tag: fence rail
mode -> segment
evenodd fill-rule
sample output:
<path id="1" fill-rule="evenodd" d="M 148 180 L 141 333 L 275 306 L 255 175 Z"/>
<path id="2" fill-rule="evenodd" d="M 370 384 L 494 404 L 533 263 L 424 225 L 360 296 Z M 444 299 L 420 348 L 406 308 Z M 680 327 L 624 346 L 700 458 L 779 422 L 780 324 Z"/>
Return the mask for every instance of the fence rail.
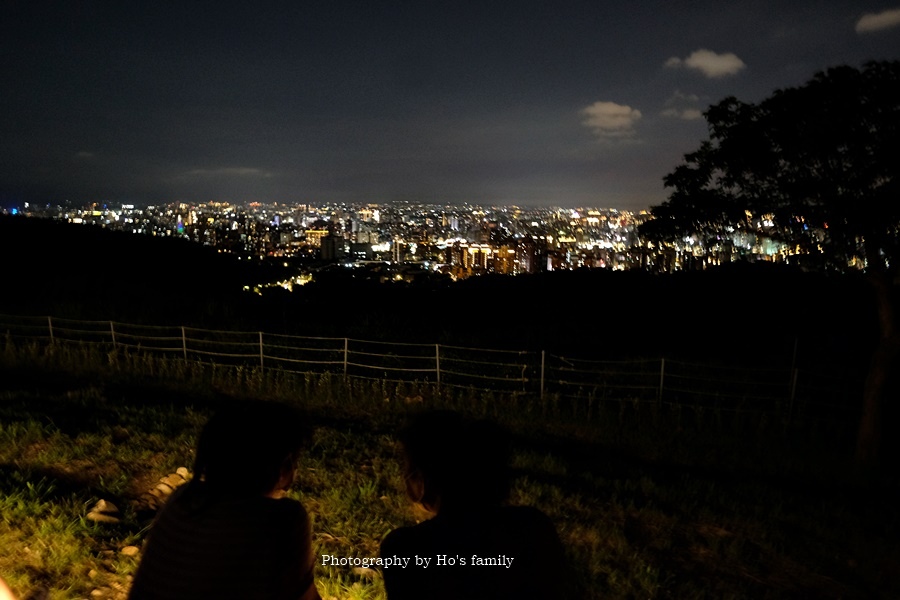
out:
<path id="1" fill-rule="evenodd" d="M 532 395 L 544 400 L 549 394 L 560 398 L 653 403 L 739 412 L 755 411 L 780 415 L 786 422 L 795 419 L 848 419 L 858 410 L 862 382 L 855 378 L 788 368 L 752 368 L 704 364 L 670 359 L 590 360 L 541 352 L 476 348 L 451 345 L 405 343 L 345 338 L 297 336 L 278 333 L 214 330 L 183 326 L 158 326 L 58 318 L 0 315 L 0 333 L 10 340 L 46 344 L 98 344 L 135 353 L 145 353 L 232 366 L 250 366 L 296 373 L 327 373 L 359 378 L 425 382 L 440 386 Z"/>

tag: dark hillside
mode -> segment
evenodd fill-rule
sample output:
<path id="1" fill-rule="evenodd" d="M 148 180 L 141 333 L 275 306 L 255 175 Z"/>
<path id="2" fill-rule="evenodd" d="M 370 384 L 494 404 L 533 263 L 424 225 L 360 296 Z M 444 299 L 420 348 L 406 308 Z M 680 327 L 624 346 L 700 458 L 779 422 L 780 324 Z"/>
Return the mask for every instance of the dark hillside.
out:
<path id="1" fill-rule="evenodd" d="M 88 319 L 138 320 L 149 323 L 156 321 L 193 323 L 220 321 L 237 299 L 242 283 L 250 275 L 236 260 L 184 240 L 156 238 L 51 221 L 18 217 L 0 217 L 0 252 L 4 258 L 0 311 L 11 314 L 42 315 Z"/>
<path id="2" fill-rule="evenodd" d="M 798 341 L 798 367 L 865 367 L 876 334 L 871 292 L 861 277 L 813 274 L 770 264 L 736 264 L 701 272 L 686 272 L 665 276 L 637 272 L 575 271 L 513 277 L 485 276 L 454 283 L 436 280 L 417 284 L 381 284 L 344 274 L 340 271 L 291 292 L 271 288 L 262 297 L 240 290 L 246 284 L 276 278 L 261 265 L 251 265 L 183 240 L 153 238 L 46 221 L 9 217 L 0 219 L 0 248 L 5 258 L 0 313 L 169 324 L 380 340 L 467 345 L 476 347 L 542 350 L 564 355 L 607 359 L 662 356 L 788 367 Z"/>
<path id="3" fill-rule="evenodd" d="M 819 275 L 766 264 L 736 264 L 710 271 L 657 275 L 640 272 L 572 271 L 513 277 L 485 276 L 450 284 L 438 283 L 415 286 L 343 280 L 305 286 L 302 291 L 266 298 L 268 327 L 318 334 L 428 343 L 435 342 L 493 348 L 545 350 L 559 354 L 610 359 L 633 357 L 681 356 L 709 360 L 790 366 L 796 339 L 800 366 L 853 363 L 863 365 L 875 339 L 874 301 L 868 286 L 861 278 Z"/>

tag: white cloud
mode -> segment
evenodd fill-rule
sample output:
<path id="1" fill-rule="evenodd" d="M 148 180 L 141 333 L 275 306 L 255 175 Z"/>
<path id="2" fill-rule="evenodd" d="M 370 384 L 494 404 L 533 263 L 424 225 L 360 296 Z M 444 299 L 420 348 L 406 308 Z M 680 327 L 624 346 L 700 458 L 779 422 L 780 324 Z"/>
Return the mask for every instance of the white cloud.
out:
<path id="1" fill-rule="evenodd" d="M 606 138 L 625 137 L 633 135 L 633 126 L 642 116 L 639 110 L 612 102 L 598 101 L 585 108 L 581 112 L 586 118 L 581 122 L 586 126 L 592 129 L 596 135 Z"/>
<path id="2" fill-rule="evenodd" d="M 686 120 L 697 120 L 703 117 L 702 111 L 696 106 L 700 101 L 700 97 L 695 94 L 687 94 L 677 90 L 666 101 L 664 105 L 666 108 L 660 112 L 661 116 Z"/>
<path id="3" fill-rule="evenodd" d="M 856 24 L 855 29 L 856 33 L 865 33 L 877 31 L 894 27 L 900 25 L 900 8 L 883 11 L 879 13 L 868 13 L 862 16 Z"/>
<path id="4" fill-rule="evenodd" d="M 703 115 L 701 110 L 692 108 L 682 109 L 672 108 L 668 108 L 659 113 L 663 116 L 682 119 L 683 120 L 694 120 L 701 119 Z"/>
<path id="5" fill-rule="evenodd" d="M 706 49 L 700 49 L 695 51 L 686 58 L 671 57 L 663 65 L 668 68 L 687 68 L 699 71 L 709 78 L 717 78 L 736 74 L 747 66 L 739 57 L 732 53 L 719 54 Z"/>

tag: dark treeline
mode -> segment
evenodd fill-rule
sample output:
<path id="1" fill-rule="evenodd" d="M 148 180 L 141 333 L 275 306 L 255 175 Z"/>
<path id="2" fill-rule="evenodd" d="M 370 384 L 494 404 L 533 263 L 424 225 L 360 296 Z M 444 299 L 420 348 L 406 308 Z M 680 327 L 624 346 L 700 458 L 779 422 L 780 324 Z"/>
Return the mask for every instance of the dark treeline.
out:
<path id="1" fill-rule="evenodd" d="M 437 280 L 413 284 L 373 282 L 338 273 L 289 292 L 272 287 L 261 296 L 241 290 L 244 285 L 275 278 L 271 265 L 249 264 L 183 240 L 155 238 L 46 221 L 9 217 L 0 219 L 0 245 L 4 258 L 0 313 L 161 324 L 396 341 L 469 345 L 479 347 L 547 351 L 562 355 L 601 359 L 663 357 L 779 367 L 791 366 L 797 342 L 797 367 L 839 369 L 858 373 L 865 368 L 877 334 L 870 289 L 861 278 L 807 273 L 777 265 L 738 263 L 711 270 L 664 275 L 586 270 L 512 277 L 482 276 L 455 283 Z"/>
<path id="2" fill-rule="evenodd" d="M 4 312 L 18 314 L 49 314 L 65 318 L 137 320 L 142 322 L 165 321 L 204 321 L 215 316 L 217 311 L 239 300 L 241 285 L 255 275 L 248 265 L 186 240 L 157 238 L 39 219 L 0 216 L 0 247 L 4 260 L 0 301 Z"/>

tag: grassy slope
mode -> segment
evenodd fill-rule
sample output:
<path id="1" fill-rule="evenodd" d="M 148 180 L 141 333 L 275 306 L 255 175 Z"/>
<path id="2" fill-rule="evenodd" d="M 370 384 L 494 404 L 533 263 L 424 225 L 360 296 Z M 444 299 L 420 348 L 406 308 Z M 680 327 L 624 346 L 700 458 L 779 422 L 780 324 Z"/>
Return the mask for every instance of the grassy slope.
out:
<path id="1" fill-rule="evenodd" d="M 841 474 L 842 447 L 815 433 L 783 439 L 780 429 L 762 422 L 735 424 L 712 415 L 662 415 L 617 404 L 586 411 L 477 395 L 449 398 L 407 386 L 368 382 L 347 385 L 323 379 L 291 379 L 255 371 L 210 372 L 197 365 L 61 350 L 54 352 L 6 348 L 0 370 L 0 572 L 22 596 L 46 588 L 52 598 L 83 598 L 99 587 L 113 597 L 117 588 L 126 589 L 137 560 L 118 553 L 126 545 L 141 544 L 150 516 L 135 511 L 133 501 L 162 476 L 192 461 L 193 438 L 213 405 L 233 397 L 289 398 L 305 407 L 317 429 L 313 445 L 303 459 L 294 496 L 304 501 L 313 516 L 317 551 L 342 556 L 376 556 L 379 540 L 392 528 L 412 522 L 417 516 L 403 495 L 392 435 L 405 414 L 420 403 L 448 405 L 498 418 L 516 435 L 514 501 L 536 505 L 552 517 L 566 546 L 576 586 L 591 598 L 897 597 L 900 591 L 896 487 L 862 488 Z M 381 579 L 362 577 L 345 568 L 319 567 L 318 582 L 324 598 L 383 598 Z M 116 502 L 127 517 L 121 525 L 96 525 L 82 518 L 100 497 Z"/>

